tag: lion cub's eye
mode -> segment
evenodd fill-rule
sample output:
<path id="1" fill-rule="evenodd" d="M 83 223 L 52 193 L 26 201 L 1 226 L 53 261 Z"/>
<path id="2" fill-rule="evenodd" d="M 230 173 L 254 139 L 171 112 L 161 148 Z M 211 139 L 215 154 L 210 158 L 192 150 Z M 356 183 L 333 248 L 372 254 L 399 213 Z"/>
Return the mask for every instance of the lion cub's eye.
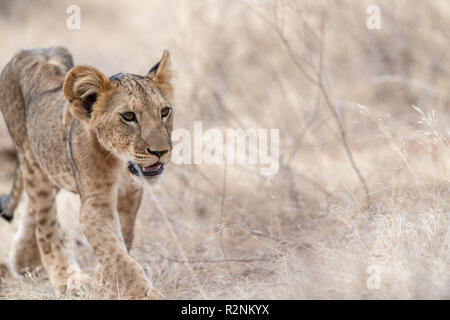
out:
<path id="1" fill-rule="evenodd" d="M 126 112 L 121 114 L 122 119 L 128 122 L 136 121 L 136 117 L 135 113 L 131 112 Z"/>
<path id="2" fill-rule="evenodd" d="M 169 107 L 165 107 L 161 109 L 161 117 L 164 118 L 168 116 L 170 112 L 170 108 Z"/>

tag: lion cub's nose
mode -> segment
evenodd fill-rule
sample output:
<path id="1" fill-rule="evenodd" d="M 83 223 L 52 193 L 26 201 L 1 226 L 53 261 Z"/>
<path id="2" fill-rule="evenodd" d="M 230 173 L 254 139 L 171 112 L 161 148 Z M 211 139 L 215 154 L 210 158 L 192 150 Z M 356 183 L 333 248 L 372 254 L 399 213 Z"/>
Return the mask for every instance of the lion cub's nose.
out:
<path id="1" fill-rule="evenodd" d="M 153 155 L 158 156 L 156 157 L 160 158 L 170 150 L 157 151 L 153 151 L 149 149 L 147 149 L 148 152 Z"/>

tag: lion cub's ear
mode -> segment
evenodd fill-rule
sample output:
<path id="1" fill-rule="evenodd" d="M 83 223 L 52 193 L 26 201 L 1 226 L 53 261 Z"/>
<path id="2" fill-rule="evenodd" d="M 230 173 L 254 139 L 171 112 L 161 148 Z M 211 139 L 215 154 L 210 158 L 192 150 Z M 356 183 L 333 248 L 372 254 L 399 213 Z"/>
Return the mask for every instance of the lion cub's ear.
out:
<path id="1" fill-rule="evenodd" d="M 63 92 L 65 97 L 70 103 L 70 109 L 73 115 L 82 120 L 89 121 L 94 110 L 94 105 L 98 98 L 100 93 L 108 91 L 111 87 L 111 84 L 108 78 L 102 73 L 93 67 L 87 66 L 76 66 L 69 71 L 66 76 L 63 87 Z"/>
<path id="2" fill-rule="evenodd" d="M 166 99 L 172 104 L 173 92 L 173 88 L 171 83 L 172 77 L 172 73 L 170 53 L 166 50 L 164 50 L 163 55 L 160 61 L 154 66 L 150 70 L 147 76 L 153 81 Z"/>

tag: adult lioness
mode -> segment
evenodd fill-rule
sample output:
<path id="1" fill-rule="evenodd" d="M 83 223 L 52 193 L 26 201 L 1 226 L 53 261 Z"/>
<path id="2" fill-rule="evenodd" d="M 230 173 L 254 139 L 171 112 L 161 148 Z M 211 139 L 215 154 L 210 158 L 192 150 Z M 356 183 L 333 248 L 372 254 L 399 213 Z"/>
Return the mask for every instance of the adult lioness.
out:
<path id="1" fill-rule="evenodd" d="M 100 265 L 98 273 L 102 288 L 108 292 L 108 297 L 137 298 L 158 298 L 141 268 L 128 254 L 133 240 L 134 221 L 142 198 L 141 181 L 151 182 L 162 173 L 165 164 L 169 162 L 172 148 L 171 137 L 173 117 L 172 103 L 171 66 L 169 53 L 165 51 L 160 61 L 144 76 L 128 74 L 118 74 L 108 78 L 95 68 L 87 66 L 73 66 L 71 54 L 63 47 L 20 51 L 5 67 L 0 77 L 0 108 L 17 150 L 18 162 L 12 191 L 0 201 L 0 212 L 6 218 L 10 220 L 24 187 L 29 197 L 28 210 L 23 216 L 11 257 L 14 269 L 19 273 L 42 264 L 48 273 L 54 292 L 59 295 L 65 291 L 69 263 L 62 230 L 57 220 L 55 205 L 55 195 L 62 188 L 81 195 L 80 221 L 86 237 L 96 254 Z"/>

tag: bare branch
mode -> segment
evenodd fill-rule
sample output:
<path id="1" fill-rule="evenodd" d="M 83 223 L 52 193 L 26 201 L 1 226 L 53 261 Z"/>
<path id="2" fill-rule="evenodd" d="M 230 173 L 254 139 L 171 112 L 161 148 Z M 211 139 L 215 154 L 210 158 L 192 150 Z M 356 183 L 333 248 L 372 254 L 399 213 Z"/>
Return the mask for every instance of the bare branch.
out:
<path id="1" fill-rule="evenodd" d="M 323 65 L 324 49 L 325 27 L 324 12 L 321 13 L 321 29 L 320 38 L 319 61 L 319 68 L 316 72 L 315 76 L 311 75 L 306 69 L 295 53 L 286 37 L 284 35 L 277 22 L 277 21 L 272 22 L 261 14 L 251 8 L 253 12 L 254 12 L 266 22 L 273 29 L 283 45 L 286 51 L 295 65 L 298 69 L 308 81 L 317 86 L 323 97 L 327 106 L 334 118 L 339 128 L 341 141 L 343 145 L 352 168 L 359 180 L 361 184 L 365 194 L 367 205 L 368 206 L 370 202 L 370 192 L 366 181 L 356 163 L 348 142 L 344 126 L 335 106 L 331 100 L 323 82 Z M 278 19 L 274 13 L 273 19 Z"/>
<path id="2" fill-rule="evenodd" d="M 224 248 L 223 241 L 223 229 L 224 231 L 223 225 L 224 227 L 223 220 L 223 216 L 225 200 L 226 190 L 227 167 L 227 164 L 225 164 L 224 168 L 224 172 L 222 190 L 222 195 L 220 211 L 219 218 L 219 224 L 220 228 L 219 233 L 219 240 L 220 246 L 223 256 L 225 260 L 228 259 Z M 231 278 L 234 281 L 233 275 L 230 267 L 227 262 L 226 264 L 227 270 Z"/>

